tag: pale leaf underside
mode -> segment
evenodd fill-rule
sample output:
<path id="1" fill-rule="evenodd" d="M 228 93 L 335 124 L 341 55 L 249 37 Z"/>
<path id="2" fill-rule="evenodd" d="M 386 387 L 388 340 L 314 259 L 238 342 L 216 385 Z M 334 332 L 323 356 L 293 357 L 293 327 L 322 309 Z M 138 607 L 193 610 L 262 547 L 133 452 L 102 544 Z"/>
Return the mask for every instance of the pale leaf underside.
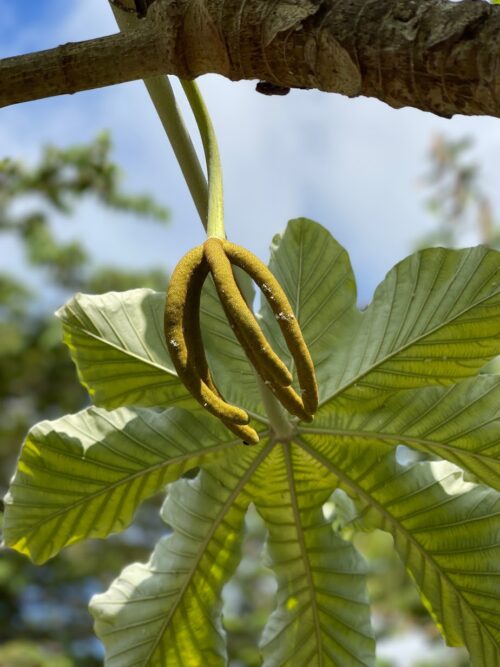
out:
<path id="1" fill-rule="evenodd" d="M 148 289 L 94 296 L 78 294 L 56 313 L 63 323 L 64 338 L 78 370 L 79 379 L 88 390 L 94 404 L 108 409 L 133 405 L 148 407 L 153 406 L 180 404 L 192 402 L 188 392 L 178 379 L 169 356 L 163 336 L 163 313 L 165 296 Z"/>
<path id="2" fill-rule="evenodd" d="M 222 587 L 235 570 L 239 560 L 244 516 L 250 499 L 245 492 L 246 483 L 268 451 L 247 450 L 237 464 L 230 468 L 222 465 L 217 467 L 217 477 L 205 470 L 193 481 L 182 480 L 174 485 L 168 496 L 163 513 L 165 519 L 174 530 L 173 535 L 160 541 L 148 563 L 129 565 L 106 593 L 92 599 L 91 610 L 96 619 L 96 632 L 107 648 L 107 666 L 116 667 L 182 665 L 186 667 L 204 665 L 218 667 L 226 664 L 226 652 L 220 615 Z"/>
<path id="3" fill-rule="evenodd" d="M 301 447 L 341 480 L 347 490 L 358 495 L 372 524 L 392 533 L 397 550 L 416 582 L 428 606 L 441 627 L 449 644 L 456 646 L 466 644 L 475 665 L 497 664 L 500 659 L 500 609 L 498 602 L 500 591 L 500 494 L 490 488 L 465 482 L 460 469 L 446 462 L 421 463 L 408 467 L 398 466 L 393 452 L 386 453 L 375 445 L 363 445 L 346 449 L 325 437 L 310 434 L 302 436 Z"/>
<path id="4" fill-rule="evenodd" d="M 97 408 L 90 408 L 80 413 L 64 417 L 54 422 L 42 422 L 32 429 L 25 442 L 17 471 L 5 500 L 6 512 L 3 530 L 6 544 L 28 555 L 36 562 L 43 562 L 68 545 L 89 537 L 103 537 L 123 529 L 128 525 L 141 502 L 164 488 L 167 483 L 178 479 L 181 474 L 208 461 L 223 457 L 225 452 L 240 444 L 239 440 L 206 414 L 193 415 L 184 410 L 173 408 L 160 412 L 137 408 L 122 408 L 110 412 Z"/>

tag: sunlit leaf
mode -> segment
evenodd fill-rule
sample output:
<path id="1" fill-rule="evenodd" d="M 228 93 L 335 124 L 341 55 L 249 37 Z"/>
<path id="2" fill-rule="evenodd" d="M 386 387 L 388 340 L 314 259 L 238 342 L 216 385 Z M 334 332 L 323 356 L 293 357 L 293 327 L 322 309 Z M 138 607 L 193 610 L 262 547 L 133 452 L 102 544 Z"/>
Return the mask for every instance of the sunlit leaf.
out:
<path id="1" fill-rule="evenodd" d="M 337 406 L 335 410 L 326 405 L 317 418 L 315 426 L 301 428 L 304 433 L 310 430 L 342 441 L 348 449 L 353 441 L 368 442 L 378 441 L 392 447 L 403 444 L 423 452 L 449 460 L 476 476 L 478 480 L 500 491 L 500 376 L 482 375 L 448 387 L 431 387 L 403 392 L 392 396 L 377 410 L 347 410 Z"/>
<path id="2" fill-rule="evenodd" d="M 266 666 L 283 665 L 300 667 L 304 665 L 343 666 L 374 665 L 374 641 L 370 625 L 370 611 L 366 594 L 365 567 L 362 559 L 351 544 L 334 533 L 330 522 L 325 519 L 322 508 L 336 482 L 297 448 L 284 445 L 277 450 L 268 464 L 261 466 L 258 475 L 262 489 L 256 500 L 256 507 L 264 519 L 269 532 L 268 546 L 278 581 L 278 605 L 270 618 L 261 643 Z M 276 480 L 271 486 L 265 482 L 270 479 Z"/>
<path id="3" fill-rule="evenodd" d="M 63 323 L 65 341 L 69 348 L 80 378 L 95 404 L 109 409 L 130 405 L 148 407 L 177 405 L 199 407 L 177 377 L 165 343 L 163 326 L 165 295 L 145 288 L 121 293 L 112 292 L 99 296 L 77 295 L 57 312 Z M 225 398 L 253 412 L 262 413 L 255 376 L 227 321 L 210 279 L 203 291 L 202 308 L 202 322 L 204 339 L 211 368 L 218 385 L 226 387 Z"/>
<path id="4" fill-rule="evenodd" d="M 355 286 L 347 254 L 320 225 L 299 218 L 274 240 L 270 265 L 292 303 L 316 365 L 322 404 L 313 422 L 301 425 L 267 402 L 267 417 L 253 374 L 209 283 L 202 301 L 203 335 L 211 368 L 222 394 L 255 415 L 262 443 L 249 449 L 189 398 L 172 369 L 163 337 L 164 295 L 145 290 L 93 297 L 78 295 L 60 312 L 69 346 L 82 379 L 96 403 L 110 408 L 132 403 L 150 408 L 93 409 L 53 422 L 42 422 L 29 433 L 7 501 L 5 532 L 7 544 L 41 562 L 66 545 L 89 536 L 102 537 L 127 525 L 140 501 L 171 483 L 164 516 L 174 533 L 158 543 L 148 564 L 129 566 L 105 594 L 95 597 L 91 609 L 111 667 L 222 666 L 228 662 L 221 616 L 221 590 L 238 565 L 245 513 L 252 502 L 268 526 L 268 554 L 278 582 L 277 603 L 260 643 L 265 667 L 361 667 L 375 664 L 362 558 L 325 518 L 324 505 L 334 493 L 345 501 L 341 521 L 357 528 L 387 530 L 449 645 L 466 645 L 476 666 L 500 665 L 500 379 L 477 372 L 500 351 L 500 253 L 484 248 L 457 251 L 438 248 L 419 252 L 395 266 L 377 290 L 372 304 L 363 313 L 356 308 Z M 294 369 L 270 309 L 264 304 L 259 318 L 276 351 Z M 408 446 L 434 460 L 406 466 L 398 464 L 398 445 Z M 194 481 L 178 480 L 188 470 L 201 467 Z"/>
<path id="5" fill-rule="evenodd" d="M 87 389 L 95 404 L 109 409 L 129 405 L 148 406 L 167 406 L 175 404 L 190 404 L 192 400 L 184 386 L 178 379 L 169 356 L 163 334 L 163 316 L 165 296 L 146 289 L 142 289 L 119 293 L 111 292 L 100 296 L 78 294 L 56 313 L 63 323 L 65 342 L 68 346 L 77 368 L 80 380 Z"/>
<path id="6" fill-rule="evenodd" d="M 260 447 L 244 450 L 240 456 L 232 456 L 233 466 L 218 466 L 215 472 L 204 471 L 194 480 L 177 482 L 169 493 L 163 513 L 165 521 L 173 528 L 173 535 L 159 542 L 148 564 L 136 564 L 126 568 L 106 593 L 93 598 L 90 610 L 96 619 L 96 631 L 106 647 L 106 666 L 115 667 L 182 665 L 188 667 L 226 665 L 226 652 L 221 617 L 221 588 L 235 570 L 239 560 L 244 516 L 250 499 L 245 492 L 245 485 L 267 452 Z"/>
<path id="7" fill-rule="evenodd" d="M 393 535 L 395 546 L 419 588 L 424 600 L 439 624 L 449 644 L 453 646 L 467 646 L 474 664 L 481 665 L 497 664 L 500 658 L 500 609 L 498 602 L 500 591 L 500 494 L 491 489 L 464 481 L 461 470 L 447 462 L 420 463 L 409 467 L 398 466 L 393 451 L 386 455 L 380 447 L 363 445 L 354 447 L 337 446 L 331 438 L 309 434 L 300 440 L 304 449 L 334 475 L 350 493 L 357 495 L 372 525 L 387 531 Z"/>
<path id="8" fill-rule="evenodd" d="M 129 525 L 139 504 L 186 471 L 216 457 L 223 457 L 229 448 L 241 447 L 240 441 L 212 417 L 204 414 L 193 415 L 175 408 L 160 412 L 143 409 L 120 409 L 110 412 L 95 407 L 79 413 L 67 416 L 53 422 L 42 422 L 33 428 L 24 443 L 17 471 L 6 499 L 4 531 L 5 543 L 28 555 L 37 562 L 43 562 L 68 545 L 89 537 L 104 537 Z"/>
<path id="9" fill-rule="evenodd" d="M 330 374 L 326 382 L 328 394 L 332 397 L 341 396 L 348 399 L 369 398 L 381 402 L 384 393 L 436 384 L 452 384 L 476 374 L 487 361 L 500 353 L 500 252 L 480 246 L 460 251 L 434 248 L 419 252 L 404 260 L 391 270 L 384 281 L 377 289 L 373 301 L 363 314 L 360 326 L 355 328 L 340 348 L 332 350 L 329 368 Z"/>

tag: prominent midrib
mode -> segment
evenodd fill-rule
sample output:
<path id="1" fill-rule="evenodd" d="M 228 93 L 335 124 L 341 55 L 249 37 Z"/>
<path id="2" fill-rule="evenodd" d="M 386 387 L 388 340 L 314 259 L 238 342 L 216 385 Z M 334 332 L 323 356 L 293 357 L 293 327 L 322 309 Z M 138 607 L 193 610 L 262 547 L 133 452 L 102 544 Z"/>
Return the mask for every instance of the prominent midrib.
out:
<path id="1" fill-rule="evenodd" d="M 311 570 L 311 566 L 302 528 L 302 525 L 296 492 L 294 474 L 289 445 L 282 445 L 289 485 L 291 506 L 296 528 L 297 539 L 305 570 L 306 578 L 309 588 L 314 629 L 318 653 L 318 667 L 323 667 L 323 654 L 320 630 L 320 625 L 314 583 Z"/>
<path id="2" fill-rule="evenodd" d="M 201 560 L 205 554 L 206 549 L 225 516 L 255 471 L 262 462 L 269 454 L 275 443 L 270 441 L 248 468 L 219 511 L 216 520 L 213 521 L 209 530 L 204 540 L 200 543 L 200 547 L 194 561 L 188 576 L 178 593 L 177 598 L 161 626 L 156 638 L 142 663 L 144 667 L 147 667 L 152 656 L 156 650 L 165 632 L 196 573 Z"/>
<path id="3" fill-rule="evenodd" d="M 169 368 L 131 351 L 130 350 L 108 340 L 86 329 L 79 328 L 63 320 L 63 324 L 65 328 L 78 335 L 83 335 L 94 340 L 123 354 L 126 356 L 136 360 L 147 366 L 150 366 L 160 371 L 175 377 L 177 377 L 177 373 L 172 369 Z M 77 352 L 79 348 L 75 348 Z"/>
<path id="4" fill-rule="evenodd" d="M 215 445 L 200 452 L 189 452 L 183 455 L 159 463 L 131 474 L 90 494 L 83 497 L 42 519 L 30 527 L 30 533 L 33 533 L 43 525 L 49 523 L 62 514 L 67 514 L 83 504 L 89 503 L 104 494 L 108 494 L 123 485 L 134 481 L 139 478 L 150 475 L 155 472 L 164 468 L 176 465 L 194 458 L 204 458 L 208 455 L 220 452 L 235 446 L 241 440 L 237 439 L 226 443 Z M 14 501 L 13 505 L 17 504 Z"/>
<path id="5" fill-rule="evenodd" d="M 487 634 L 492 644 L 496 647 L 497 643 L 496 640 L 489 629 L 478 615 L 460 590 L 453 583 L 448 575 L 436 561 L 419 543 L 414 537 L 391 513 L 387 511 L 383 505 L 376 501 L 370 493 L 366 491 L 351 478 L 320 453 L 311 447 L 301 439 L 297 438 L 294 442 L 304 450 L 307 454 L 320 463 L 330 472 L 361 496 L 369 506 L 374 507 L 393 527 L 395 531 L 401 533 L 417 550 L 420 554 L 424 563 L 430 563 L 434 568 L 446 582 L 462 604 L 467 608 L 478 624 Z"/>
<path id="6" fill-rule="evenodd" d="M 319 408 L 331 400 L 338 397 L 344 392 L 388 361 L 395 357 L 401 353 L 443 329 L 444 328 L 451 325 L 457 320 L 472 310 L 482 305 L 489 300 L 500 295 L 500 289 L 478 301 L 477 301 L 469 307 L 464 309 L 443 323 L 418 336 L 399 348 L 387 355 L 364 371 L 357 375 L 320 402 Z M 345 348 L 344 353 L 349 355 L 349 350 Z"/>
<path id="7" fill-rule="evenodd" d="M 314 427 L 305 427 L 299 426 L 297 432 L 307 434 L 336 436 L 349 438 L 356 438 L 364 440 L 371 440 L 375 439 L 384 441 L 402 443 L 408 443 L 428 447 L 440 448 L 454 452 L 458 452 L 475 458 L 485 463 L 498 462 L 497 458 L 489 456 L 470 450 L 463 449 L 456 446 L 425 438 L 421 438 L 398 433 L 392 434 L 374 431 L 363 431 L 344 429 L 338 429 Z"/>

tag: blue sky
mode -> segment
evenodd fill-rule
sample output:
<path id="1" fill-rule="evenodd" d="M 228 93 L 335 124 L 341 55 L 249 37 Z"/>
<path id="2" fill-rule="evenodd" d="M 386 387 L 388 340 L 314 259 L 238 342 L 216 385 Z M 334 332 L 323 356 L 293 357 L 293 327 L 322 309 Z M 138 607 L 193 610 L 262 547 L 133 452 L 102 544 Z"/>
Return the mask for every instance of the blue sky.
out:
<path id="1" fill-rule="evenodd" d="M 349 250 L 358 280 L 361 303 L 367 303 L 375 287 L 392 265 L 411 252 L 416 239 L 434 224 L 423 208 L 424 193 L 417 183 L 426 169 L 425 156 L 434 135 L 441 132 L 450 137 L 469 135 L 476 140 L 475 157 L 483 166 L 485 186 L 498 210 L 500 195 L 495 193 L 496 160 L 500 147 L 500 120 L 458 117 L 450 121 L 411 109 L 394 110 L 376 100 L 352 99 L 309 91 L 293 91 L 285 98 L 257 95 L 251 82 L 230 83 L 217 76 L 206 76 L 200 81 L 219 136 L 225 177 L 227 231 L 233 241 L 244 244 L 265 259 L 270 240 L 292 217 L 309 216 L 324 225 Z M 89 202 L 79 211 L 76 225 L 57 220 L 57 230 L 66 238 L 85 235 L 86 241 L 99 262 L 124 263 L 130 266 L 163 265 L 171 269 L 183 252 L 203 239 L 202 229 L 162 130 L 140 81 L 101 90 L 35 102 L 0 110 L 0 158 L 8 155 L 34 161 L 44 143 L 70 144 L 89 140 L 104 128 L 111 130 L 115 146 L 114 157 L 124 169 L 126 186 L 135 191 L 149 191 L 172 210 L 172 221 L 168 229 L 132 219 L 118 222 Z M 0 57 L 53 46 L 63 42 L 95 37 L 115 30 L 107 0 L 3 0 L 0 24 Z M 8 267 L 21 264 L 21 255 L 14 246 L 0 239 L 0 258 Z"/>

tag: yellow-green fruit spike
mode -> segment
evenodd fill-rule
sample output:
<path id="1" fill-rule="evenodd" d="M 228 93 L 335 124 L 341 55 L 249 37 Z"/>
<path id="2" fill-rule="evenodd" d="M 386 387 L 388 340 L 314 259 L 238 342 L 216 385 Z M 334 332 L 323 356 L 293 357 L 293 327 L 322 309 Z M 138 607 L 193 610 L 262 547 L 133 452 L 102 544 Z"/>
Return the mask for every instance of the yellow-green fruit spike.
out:
<path id="1" fill-rule="evenodd" d="M 251 445 L 257 444 L 259 441 L 259 437 L 257 433 L 251 426 L 247 425 L 239 425 L 229 421 L 222 419 L 222 423 L 230 430 L 239 437 L 240 437 L 244 444 Z"/>
<path id="2" fill-rule="evenodd" d="M 227 403 L 211 390 L 201 378 L 196 368 L 194 361 L 195 356 L 189 340 L 185 338 L 184 323 L 187 314 L 188 321 L 191 316 L 189 312 L 191 305 L 188 300 L 189 287 L 203 260 L 203 246 L 198 246 L 187 253 L 180 261 L 174 270 L 167 293 L 165 308 L 164 325 L 166 342 L 175 368 L 179 377 L 194 397 L 200 404 L 217 417 L 239 424 L 247 424 L 249 420 L 247 413 L 242 409 Z"/>
<path id="3" fill-rule="evenodd" d="M 311 414 L 305 410 L 305 407 L 302 399 L 292 387 L 277 387 L 270 383 L 270 387 L 276 397 L 287 410 L 292 414 L 296 416 L 303 421 L 310 422 L 314 419 Z"/>
<path id="4" fill-rule="evenodd" d="M 186 302 L 190 305 L 185 310 L 183 323 L 185 340 L 189 342 L 189 347 L 191 355 L 190 361 L 193 363 L 202 381 L 219 397 L 223 398 L 217 387 L 211 375 L 205 353 L 201 331 L 200 316 L 201 292 L 206 278 L 209 272 L 209 266 L 204 256 L 197 269 L 193 273 L 188 289 L 186 297 Z"/>
<path id="5" fill-rule="evenodd" d="M 204 244 L 205 256 L 209 264 L 217 291 L 225 310 L 235 327 L 235 332 L 241 333 L 240 341 L 246 352 L 249 346 L 253 352 L 253 356 L 257 361 L 256 368 L 263 377 L 281 386 L 289 386 L 292 381 L 292 377 L 285 365 L 272 349 L 261 330 L 253 314 L 243 298 L 234 278 L 231 265 L 225 253 L 220 239 L 211 237 Z"/>
<path id="6" fill-rule="evenodd" d="M 222 239 L 221 243 L 230 262 L 247 272 L 260 288 L 267 300 L 276 318 L 295 363 L 305 409 L 308 414 L 312 415 L 316 412 L 318 405 L 318 389 L 313 362 L 298 323 L 286 296 L 280 285 L 269 269 L 254 255 L 245 249 Z"/>
<path id="7" fill-rule="evenodd" d="M 184 329 L 185 339 L 189 341 L 192 352 L 192 360 L 201 379 L 217 396 L 222 397 L 212 378 L 208 365 L 204 349 L 200 323 L 200 309 L 201 293 L 204 282 L 209 271 L 209 265 L 204 257 L 201 263 L 195 271 L 188 287 L 187 300 L 191 306 L 185 314 L 184 323 Z M 222 423 L 245 443 L 250 445 L 259 443 L 259 436 L 253 428 L 247 425 L 241 425 L 225 419 L 221 419 Z"/>
<path id="8" fill-rule="evenodd" d="M 262 361 L 256 357 L 252 346 L 248 344 L 242 333 L 234 324 L 229 313 L 225 311 L 231 325 L 237 338 L 244 349 L 252 365 L 263 378 L 265 383 L 272 391 L 276 397 L 289 412 L 304 421 L 310 422 L 312 419 L 311 415 L 306 412 L 301 398 L 291 386 L 286 386 L 279 385 L 271 379 L 266 379 L 262 372 L 260 365 Z"/>

